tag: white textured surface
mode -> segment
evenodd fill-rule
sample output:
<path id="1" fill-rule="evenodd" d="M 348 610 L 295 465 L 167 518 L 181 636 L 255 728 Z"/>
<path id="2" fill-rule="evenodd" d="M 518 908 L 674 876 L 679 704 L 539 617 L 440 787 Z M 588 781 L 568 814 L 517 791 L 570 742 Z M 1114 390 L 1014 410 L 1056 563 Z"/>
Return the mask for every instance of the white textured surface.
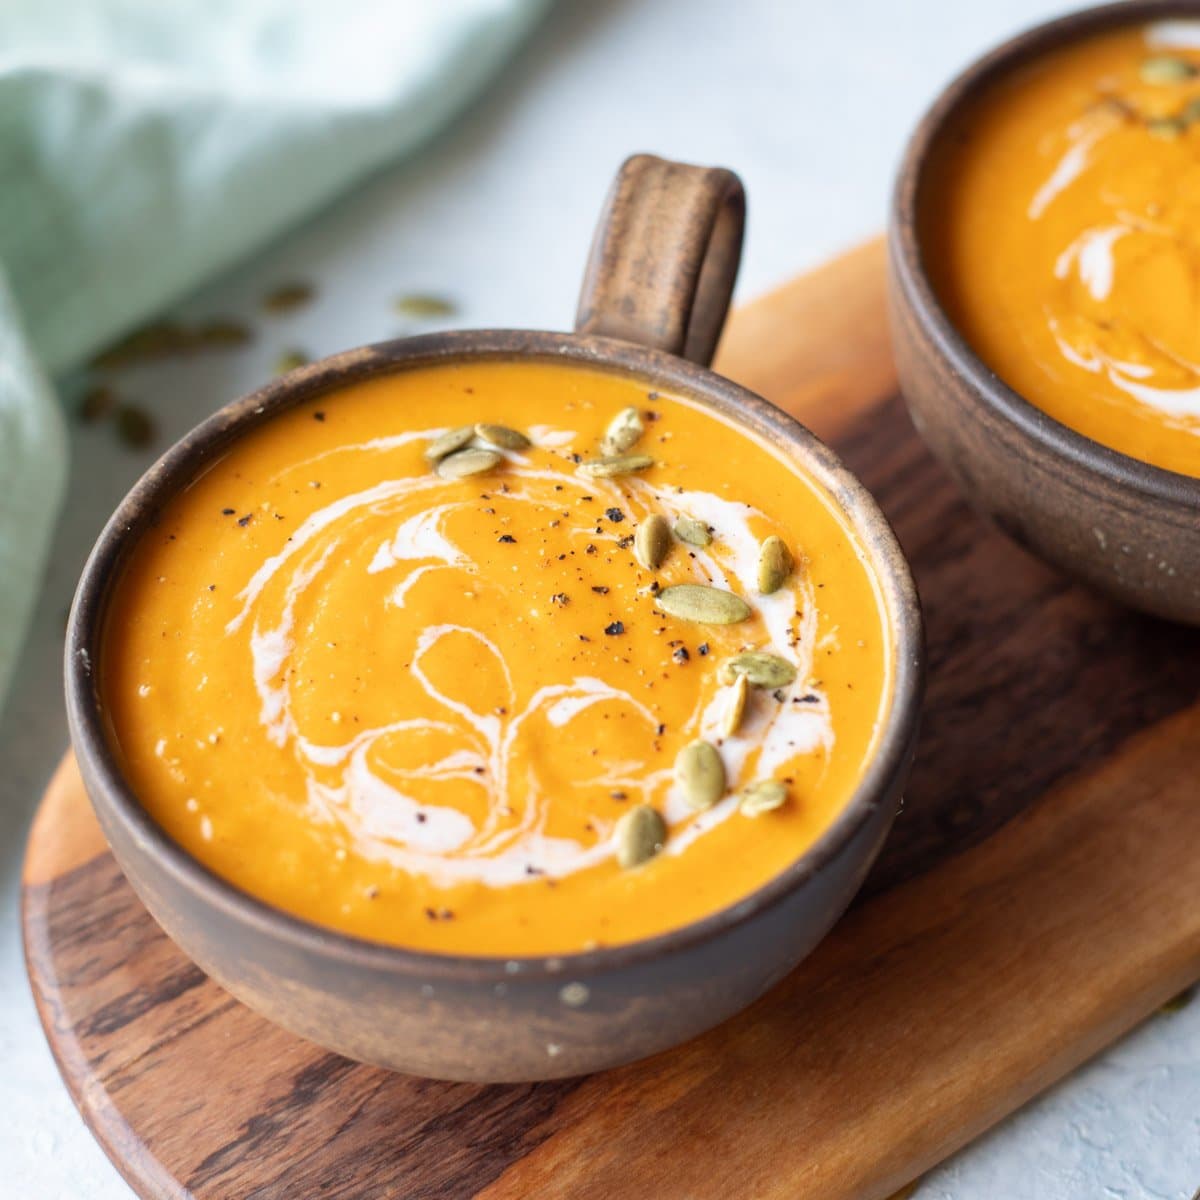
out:
<path id="1" fill-rule="evenodd" d="M 243 314 L 261 327 L 260 341 L 246 350 L 129 374 L 124 390 L 159 415 L 164 435 L 175 437 L 212 408 L 266 378 L 279 349 L 295 344 L 316 355 L 397 332 L 388 299 L 400 292 L 432 288 L 459 298 L 463 324 L 563 327 L 569 320 L 592 222 L 611 172 L 624 154 L 639 149 L 737 167 L 747 182 L 752 215 L 740 295 L 759 291 L 879 228 L 901 139 L 935 89 L 968 55 L 1057 7 L 1033 0 L 967 5 L 954 0 L 846 0 L 822 7 L 771 0 L 619 0 L 563 3 L 499 88 L 448 136 L 404 170 L 385 175 L 184 307 L 193 315 Z M 117 447 L 110 428 L 74 428 L 75 474 L 45 593 L 0 733 L 0 1162 L 4 1163 L 0 1194 L 24 1200 L 127 1200 L 130 1193 L 87 1134 L 57 1077 L 34 1015 L 20 958 L 16 903 L 19 860 L 32 806 L 65 743 L 58 664 L 63 615 L 83 558 L 104 517 L 149 458 Z M 919 1200 L 1189 1200 L 1200 1183 L 1200 1003 L 1158 1018 L 925 1179 Z M 290 277 L 319 281 L 319 302 L 291 317 L 262 319 L 256 302 L 268 287 Z"/>

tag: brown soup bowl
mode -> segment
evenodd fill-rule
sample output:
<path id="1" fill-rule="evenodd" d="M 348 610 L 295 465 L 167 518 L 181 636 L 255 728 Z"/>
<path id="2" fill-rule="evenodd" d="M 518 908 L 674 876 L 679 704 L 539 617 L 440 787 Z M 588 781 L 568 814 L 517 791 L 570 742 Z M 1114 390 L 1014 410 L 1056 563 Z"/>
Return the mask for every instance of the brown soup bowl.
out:
<path id="1" fill-rule="evenodd" d="M 1091 8 L 1028 30 L 975 62 L 948 85 L 919 124 L 906 149 L 895 188 L 889 222 L 889 305 L 900 387 L 918 431 L 976 508 L 1038 556 L 1132 608 L 1180 622 L 1200 625 L 1200 480 L 1155 467 L 1099 444 L 1056 421 L 1011 389 L 986 367 L 954 327 L 937 299 L 926 271 L 919 221 L 931 152 L 961 110 L 987 83 L 1057 46 L 1101 30 L 1175 16 L 1197 16 L 1197 6 L 1184 0 L 1154 0 Z"/>
<path id="2" fill-rule="evenodd" d="M 70 733 L 86 787 L 114 854 L 143 903 L 178 946 L 228 991 L 273 1022 L 350 1058 L 422 1076 L 471 1081 L 529 1081 L 589 1072 L 642 1058 L 690 1038 L 744 1008 L 806 956 L 848 905 L 889 830 L 913 756 L 923 677 L 922 628 L 914 585 L 891 530 L 865 490 L 810 432 L 762 399 L 707 369 L 727 308 L 740 251 L 745 200 L 736 176 L 642 156 L 625 164 L 610 194 L 590 262 L 576 332 L 460 331 L 394 341 L 348 351 L 294 372 L 221 409 L 173 447 L 137 484 L 107 524 L 84 569 L 69 624 L 65 670 Z M 725 910 L 658 937 L 590 952 L 549 957 L 449 956 L 365 941 L 294 917 L 247 894 L 188 855 L 153 822 L 124 778 L 114 753 L 97 678 L 106 608 L 126 556 L 165 504 L 247 431 L 289 407 L 356 381 L 432 363 L 495 359 L 564 360 L 629 376 L 693 398 L 782 449 L 841 505 L 876 575 L 894 648 L 894 688 L 875 751 L 851 800 L 818 842 L 777 878 Z"/>

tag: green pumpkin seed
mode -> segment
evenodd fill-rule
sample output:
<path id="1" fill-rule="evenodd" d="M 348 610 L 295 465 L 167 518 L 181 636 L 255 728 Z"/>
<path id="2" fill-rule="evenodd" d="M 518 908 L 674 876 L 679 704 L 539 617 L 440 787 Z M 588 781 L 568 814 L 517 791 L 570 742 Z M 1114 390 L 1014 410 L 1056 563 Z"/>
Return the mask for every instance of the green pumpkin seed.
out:
<path id="1" fill-rule="evenodd" d="M 593 478 L 609 478 L 627 475 L 644 470 L 654 465 L 654 461 L 650 456 L 642 454 L 607 456 L 583 463 L 578 469 L 580 473 Z"/>
<path id="2" fill-rule="evenodd" d="M 1175 140 L 1182 136 L 1186 129 L 1184 122 L 1174 117 L 1153 119 L 1147 122 L 1147 130 L 1151 136 L 1161 140 Z"/>
<path id="3" fill-rule="evenodd" d="M 655 598 L 655 603 L 659 610 L 671 616 L 699 623 L 721 625 L 737 623 L 747 619 L 751 614 L 750 606 L 739 596 L 715 587 L 695 584 L 680 584 L 663 589 Z"/>
<path id="4" fill-rule="evenodd" d="M 450 317 L 457 314 L 458 308 L 454 301 L 446 297 L 429 294 L 415 293 L 396 297 L 392 303 L 393 310 L 401 316 L 425 320 L 441 317 Z"/>
<path id="5" fill-rule="evenodd" d="M 618 864 L 625 869 L 634 868 L 654 857 L 663 847 L 667 838 L 667 830 L 664 820 L 655 809 L 647 805 L 638 805 L 622 816 L 616 823 L 615 832 Z"/>
<path id="6" fill-rule="evenodd" d="M 741 653 L 723 663 L 718 674 L 720 681 L 725 684 L 730 684 L 743 675 L 751 686 L 767 689 L 775 689 L 789 685 L 796 679 L 796 668 L 792 663 L 774 654 L 758 651 L 751 651 Z"/>
<path id="7" fill-rule="evenodd" d="M 445 432 L 433 440 L 424 451 L 424 458 L 431 463 L 436 463 L 450 454 L 463 448 L 474 436 L 475 431 L 474 426 L 463 426 Z"/>
<path id="8" fill-rule="evenodd" d="M 115 414 L 117 436 L 122 443 L 134 449 L 140 449 L 152 444 L 156 434 L 156 427 L 152 418 L 142 408 L 129 404 L 118 407 Z"/>
<path id="9" fill-rule="evenodd" d="M 707 547 L 712 541 L 712 536 L 706 524 L 690 516 L 684 515 L 675 520 L 674 533 L 679 539 L 687 544 L 701 548 Z"/>
<path id="10" fill-rule="evenodd" d="M 601 443 L 602 452 L 609 456 L 624 454 L 634 446 L 643 434 L 645 426 L 637 409 L 633 407 L 627 407 L 619 412 L 609 424 Z"/>
<path id="11" fill-rule="evenodd" d="M 503 425 L 484 423 L 477 423 L 474 427 L 474 434 L 492 445 L 511 450 L 521 450 L 530 447 L 532 443 L 524 433 Z"/>
<path id="12" fill-rule="evenodd" d="M 793 571 L 794 559 L 786 543 L 776 535 L 770 535 L 761 543 L 758 567 L 758 591 L 764 595 L 769 595 L 781 588 Z"/>
<path id="13" fill-rule="evenodd" d="M 463 478 L 486 472 L 492 469 L 502 461 L 502 456 L 498 451 L 481 448 L 466 448 L 453 453 L 442 459 L 435 468 L 437 474 L 444 479 L 450 480 Z"/>
<path id="14" fill-rule="evenodd" d="M 635 557 L 646 570 L 655 571 L 663 564 L 671 548 L 671 532 L 666 518 L 660 514 L 655 513 L 644 519 L 637 527 L 634 542 Z"/>
<path id="15" fill-rule="evenodd" d="M 739 801 L 739 811 L 750 818 L 781 808 L 788 798 L 787 786 L 777 780 L 771 779 L 753 783 L 742 792 Z"/>
<path id="16" fill-rule="evenodd" d="M 697 740 L 684 747 L 677 756 L 675 766 L 676 776 L 683 789 L 688 807 L 694 811 L 700 811 L 712 807 L 724 795 L 726 783 L 725 767 L 719 753 L 709 742 Z"/>
<path id="17" fill-rule="evenodd" d="M 731 687 L 727 705 L 723 715 L 721 730 L 722 736 L 727 738 L 735 735 L 740 727 L 744 716 L 750 688 L 749 680 L 746 674 L 740 673 L 735 676 Z"/>
<path id="18" fill-rule="evenodd" d="M 267 294 L 263 300 L 263 307 L 268 313 L 279 314 L 291 312 L 310 303 L 314 297 L 316 291 L 311 284 L 296 281 L 282 284 Z"/>
<path id="19" fill-rule="evenodd" d="M 1189 101 L 1180 115 L 1180 119 L 1189 123 L 1200 121 L 1200 97 L 1196 97 Z"/>
<path id="20" fill-rule="evenodd" d="M 284 351 L 276 358 L 274 374 L 282 375 L 306 365 L 311 361 L 310 356 L 302 350 L 293 348 Z"/>
<path id="21" fill-rule="evenodd" d="M 1197 73 L 1197 67 L 1188 60 L 1175 56 L 1163 55 L 1146 59 L 1141 65 L 1139 72 L 1141 80 L 1145 83 L 1153 85 L 1163 85 L 1179 83 L 1193 78 Z"/>

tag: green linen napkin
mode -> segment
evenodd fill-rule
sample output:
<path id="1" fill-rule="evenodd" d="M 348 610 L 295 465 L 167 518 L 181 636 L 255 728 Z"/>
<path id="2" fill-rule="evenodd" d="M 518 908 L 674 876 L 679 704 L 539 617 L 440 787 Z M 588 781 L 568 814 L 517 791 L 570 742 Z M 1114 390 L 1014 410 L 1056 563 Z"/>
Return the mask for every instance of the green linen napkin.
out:
<path id="1" fill-rule="evenodd" d="M 42 0 L 6 0 L 0 7 L 0 703 L 31 611 L 67 468 L 64 422 L 48 379 L 83 362 L 92 352 L 326 202 L 347 185 L 428 138 L 493 76 L 549 0 Z"/>

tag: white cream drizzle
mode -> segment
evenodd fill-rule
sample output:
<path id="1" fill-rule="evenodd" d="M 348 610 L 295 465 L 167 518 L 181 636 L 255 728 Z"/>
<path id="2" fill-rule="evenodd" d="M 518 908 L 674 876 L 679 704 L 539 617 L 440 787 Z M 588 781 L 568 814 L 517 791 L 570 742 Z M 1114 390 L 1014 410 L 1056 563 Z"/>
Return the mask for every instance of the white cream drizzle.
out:
<path id="1" fill-rule="evenodd" d="M 421 630 L 409 669 L 427 698 L 424 710 L 372 729 L 356 728 L 347 742 L 331 745 L 314 742 L 301 731 L 293 707 L 289 663 L 297 648 L 295 606 L 361 522 L 396 522 L 368 562 L 367 574 L 398 574 L 385 605 L 402 609 L 410 587 L 430 571 L 453 570 L 470 578 L 478 569 L 445 531 L 457 502 L 438 503 L 448 484 L 432 474 L 383 481 L 321 507 L 303 522 L 283 549 L 264 562 L 237 596 L 242 605 L 225 629 L 232 636 L 252 620 L 249 642 L 253 683 L 260 700 L 260 720 L 274 744 L 291 748 L 306 775 L 307 804 L 313 819 L 337 825 L 357 853 L 446 885 L 469 882 L 505 887 L 543 876 L 563 877 L 613 857 L 611 827 L 598 820 L 593 844 L 545 833 L 553 799 L 532 780 L 509 780 L 514 745 L 536 717 L 569 738 L 571 721 L 595 704 L 616 703 L 645 725 L 649 744 L 657 722 L 650 709 L 619 688 L 587 675 L 541 688 L 520 706 L 502 648 L 455 613 L 451 620 Z M 827 699 L 811 681 L 818 619 L 813 591 L 802 570 L 779 593 L 754 599 L 768 632 L 767 647 L 795 663 L 798 677 L 782 701 L 752 704 L 737 736 L 725 739 L 720 749 L 734 790 L 756 750 L 755 774 L 768 775 L 796 756 L 832 748 L 834 738 Z M 587 480 L 586 493 L 632 510 L 634 519 L 656 510 L 672 519 L 685 513 L 714 527 L 720 535 L 709 548 L 695 550 L 696 578 L 753 595 L 759 546 L 748 522 L 762 513 L 707 492 L 659 488 L 637 478 L 623 492 L 608 480 Z M 689 812 L 670 768 L 647 773 L 643 763 L 591 761 L 574 785 L 626 791 L 631 800 L 658 803 L 672 831 L 664 853 L 676 855 L 737 811 L 733 795 L 699 816 Z M 480 663 L 491 657 L 510 699 L 503 712 L 475 710 L 467 699 L 448 695 L 428 676 L 423 659 L 448 635 L 476 639 Z M 525 454 L 508 454 L 506 502 L 545 502 L 544 483 L 584 492 L 574 472 L 535 466 Z M 440 757 L 382 776 L 371 768 L 371 754 L 382 738 L 436 735 L 454 748 Z M 483 789 L 485 818 L 478 823 L 458 807 L 418 801 L 404 784 L 430 780 Z M 708 698 L 699 695 L 685 734 L 717 741 L 726 692 L 716 688 Z M 431 429 L 376 440 L 330 453 L 388 448 L 437 437 L 443 430 Z M 539 446 L 562 447 L 574 441 L 575 433 L 539 426 L 530 431 Z M 282 586 L 282 604 L 273 607 L 265 593 L 277 580 Z M 514 812 L 508 803 L 520 784 L 524 800 Z M 576 532 L 586 541 L 592 532 L 583 521 Z"/>
<path id="2" fill-rule="evenodd" d="M 1143 382 L 1154 370 L 1144 362 L 1127 361 L 1105 351 L 1096 337 L 1088 337 L 1086 346 L 1067 335 L 1060 322 L 1051 317 L 1051 327 L 1060 352 L 1071 363 L 1091 373 L 1105 376 L 1112 385 L 1138 402 L 1172 417 L 1180 430 L 1200 436 L 1200 364 L 1193 363 L 1144 335 L 1139 335 L 1152 353 L 1168 360 L 1177 372 L 1196 381 L 1194 387 L 1162 387 Z M 1099 304 L 1109 299 L 1118 282 L 1117 245 L 1131 234 L 1172 237 L 1170 230 L 1159 226 L 1142 215 L 1119 211 L 1114 222 L 1084 229 L 1057 257 L 1054 276 L 1065 283 L 1076 282 Z M 1026 212 L 1031 221 L 1041 219 L 1057 198 L 1089 168 L 1097 144 L 1116 127 L 1101 109 L 1085 115 L 1068 130 L 1068 145 L 1031 201 Z M 1200 49 L 1200 21 L 1179 20 L 1156 23 L 1147 28 L 1144 39 L 1150 48 Z"/>

